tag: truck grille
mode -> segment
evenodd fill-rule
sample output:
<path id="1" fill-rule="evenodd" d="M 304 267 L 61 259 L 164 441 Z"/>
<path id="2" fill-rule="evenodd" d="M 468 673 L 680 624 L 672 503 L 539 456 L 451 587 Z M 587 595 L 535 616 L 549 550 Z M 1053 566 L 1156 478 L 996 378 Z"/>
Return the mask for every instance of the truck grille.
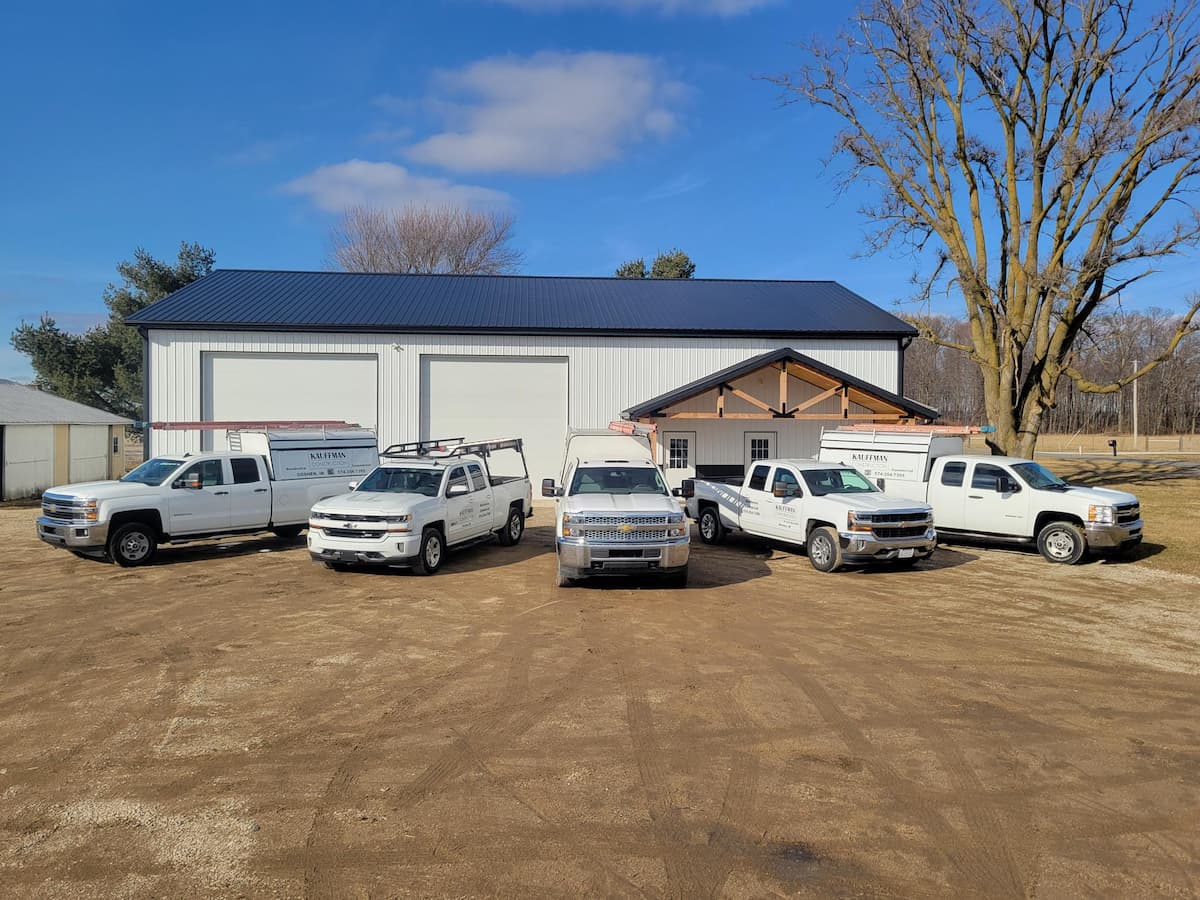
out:
<path id="1" fill-rule="evenodd" d="M 86 501 L 81 499 L 68 496 L 45 493 L 42 498 L 42 508 L 43 516 L 58 523 L 66 525 L 79 525 L 94 524 L 94 521 L 89 523 L 85 516 Z"/>
<path id="2" fill-rule="evenodd" d="M 1117 505 L 1115 509 L 1116 520 L 1116 524 L 1121 525 L 1127 525 L 1132 524 L 1140 518 L 1140 503 L 1127 504 Z"/>
<path id="3" fill-rule="evenodd" d="M 638 528 L 630 531 L 621 531 L 617 529 L 600 529 L 588 530 L 585 534 L 585 540 L 605 543 L 644 542 L 663 541 L 667 540 L 667 532 L 666 528 L 658 529 L 652 529 Z"/>
<path id="4" fill-rule="evenodd" d="M 888 522 L 909 522 L 927 524 L 930 518 L 930 514 L 926 511 L 912 511 L 914 512 L 886 513 L 886 518 Z"/>
<path id="5" fill-rule="evenodd" d="M 925 536 L 927 528 L 926 524 L 912 526 L 886 527 L 873 526 L 873 531 L 876 536 L 881 539 L 894 539 L 917 538 Z"/>
<path id="6" fill-rule="evenodd" d="M 623 525 L 637 526 L 656 525 L 666 526 L 667 520 L 665 515 L 629 516 L 615 516 L 593 515 L 576 516 L 572 515 L 570 519 L 570 525 L 599 526 L 618 528 Z"/>
<path id="7" fill-rule="evenodd" d="M 381 523 L 385 522 L 387 517 L 378 515 L 347 515 L 336 513 L 330 513 L 326 512 L 314 514 L 313 518 L 321 518 L 346 522 Z"/>
<path id="8" fill-rule="evenodd" d="M 321 529 L 325 535 L 332 537 L 343 538 L 378 539 L 383 537 L 384 531 L 333 528 L 326 527 Z"/>

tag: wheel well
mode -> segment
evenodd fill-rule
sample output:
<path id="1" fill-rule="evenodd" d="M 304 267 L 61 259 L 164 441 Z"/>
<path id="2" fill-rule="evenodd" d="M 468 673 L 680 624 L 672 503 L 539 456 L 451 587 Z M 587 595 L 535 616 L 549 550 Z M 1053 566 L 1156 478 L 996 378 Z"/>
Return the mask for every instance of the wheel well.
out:
<path id="1" fill-rule="evenodd" d="M 810 536 L 813 530 L 822 527 L 830 527 L 836 529 L 836 527 L 830 522 L 813 519 L 815 520 L 809 520 L 806 527 L 806 539 Z"/>
<path id="2" fill-rule="evenodd" d="M 157 539 L 161 540 L 165 536 L 163 531 L 160 513 L 152 508 L 143 510 L 133 510 L 117 512 L 111 517 L 109 525 L 110 532 L 123 525 L 134 522 L 146 524 L 154 529 Z"/>
<path id="3" fill-rule="evenodd" d="M 699 501 L 697 509 L 698 513 L 703 513 L 703 511 L 710 508 L 718 512 L 718 518 L 719 516 L 718 504 L 714 501 L 710 500 Z"/>
<path id="4" fill-rule="evenodd" d="M 444 537 L 445 533 L 445 527 L 443 521 L 440 520 L 427 523 L 423 528 L 433 528 L 439 531 Z"/>
<path id="5" fill-rule="evenodd" d="M 1045 511 L 1039 514 L 1037 517 L 1033 536 L 1036 538 L 1044 527 L 1049 524 L 1056 521 L 1064 521 L 1081 527 L 1085 526 L 1082 520 L 1078 515 L 1067 513 Z"/>
<path id="6" fill-rule="evenodd" d="M 511 501 L 509 505 L 509 509 L 516 509 L 524 515 L 524 503 L 521 499 Z"/>

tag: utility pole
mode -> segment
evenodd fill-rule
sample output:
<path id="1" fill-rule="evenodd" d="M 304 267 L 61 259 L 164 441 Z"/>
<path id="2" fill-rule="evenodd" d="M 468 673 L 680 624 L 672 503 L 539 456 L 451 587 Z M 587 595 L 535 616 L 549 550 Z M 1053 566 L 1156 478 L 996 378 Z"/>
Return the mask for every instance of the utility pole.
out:
<path id="1" fill-rule="evenodd" d="M 1133 448 L 1136 452 L 1138 441 L 1138 383 L 1140 379 L 1133 380 Z M 1134 370 L 1137 371 L 1140 367 L 1140 362 L 1135 359 Z"/>

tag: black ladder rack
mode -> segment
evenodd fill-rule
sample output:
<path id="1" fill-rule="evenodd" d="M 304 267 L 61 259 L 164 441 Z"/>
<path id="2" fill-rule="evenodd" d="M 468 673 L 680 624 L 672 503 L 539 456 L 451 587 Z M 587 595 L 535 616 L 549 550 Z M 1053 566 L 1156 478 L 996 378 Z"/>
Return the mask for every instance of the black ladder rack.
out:
<path id="1" fill-rule="evenodd" d="M 383 458 L 417 458 L 448 459 L 472 454 L 486 457 L 494 451 L 512 449 L 523 452 L 523 439 L 509 439 L 466 443 L 462 437 L 458 438 L 417 441 L 391 445 L 379 454 Z"/>

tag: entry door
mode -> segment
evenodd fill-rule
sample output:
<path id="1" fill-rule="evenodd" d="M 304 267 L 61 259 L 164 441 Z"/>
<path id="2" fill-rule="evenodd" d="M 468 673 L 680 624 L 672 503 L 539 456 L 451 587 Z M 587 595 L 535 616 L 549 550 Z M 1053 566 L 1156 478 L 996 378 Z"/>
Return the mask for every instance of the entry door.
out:
<path id="1" fill-rule="evenodd" d="M 695 460 L 696 438 L 695 432 L 663 432 L 661 436 L 664 468 L 664 472 L 669 488 L 679 488 L 684 479 L 695 477 Z"/>
<path id="2" fill-rule="evenodd" d="M 199 461 L 188 468 L 174 484 L 180 484 L 193 474 L 200 475 L 202 487 L 198 490 L 172 486 L 169 502 L 169 529 L 172 534 L 207 533 L 227 530 L 230 526 L 230 498 L 229 487 L 220 458 Z"/>
<path id="3" fill-rule="evenodd" d="M 446 535 L 447 543 L 452 544 L 471 538 L 475 535 L 476 513 L 475 495 L 471 491 L 465 467 L 459 466 L 451 470 L 446 487 Z M 447 495 L 450 487 L 460 484 L 467 487 L 468 493 L 452 497 Z"/>
<path id="4" fill-rule="evenodd" d="M 759 460 L 774 458 L 776 454 L 776 432 L 746 432 L 744 436 L 744 462 L 747 472 L 753 463 Z"/>

